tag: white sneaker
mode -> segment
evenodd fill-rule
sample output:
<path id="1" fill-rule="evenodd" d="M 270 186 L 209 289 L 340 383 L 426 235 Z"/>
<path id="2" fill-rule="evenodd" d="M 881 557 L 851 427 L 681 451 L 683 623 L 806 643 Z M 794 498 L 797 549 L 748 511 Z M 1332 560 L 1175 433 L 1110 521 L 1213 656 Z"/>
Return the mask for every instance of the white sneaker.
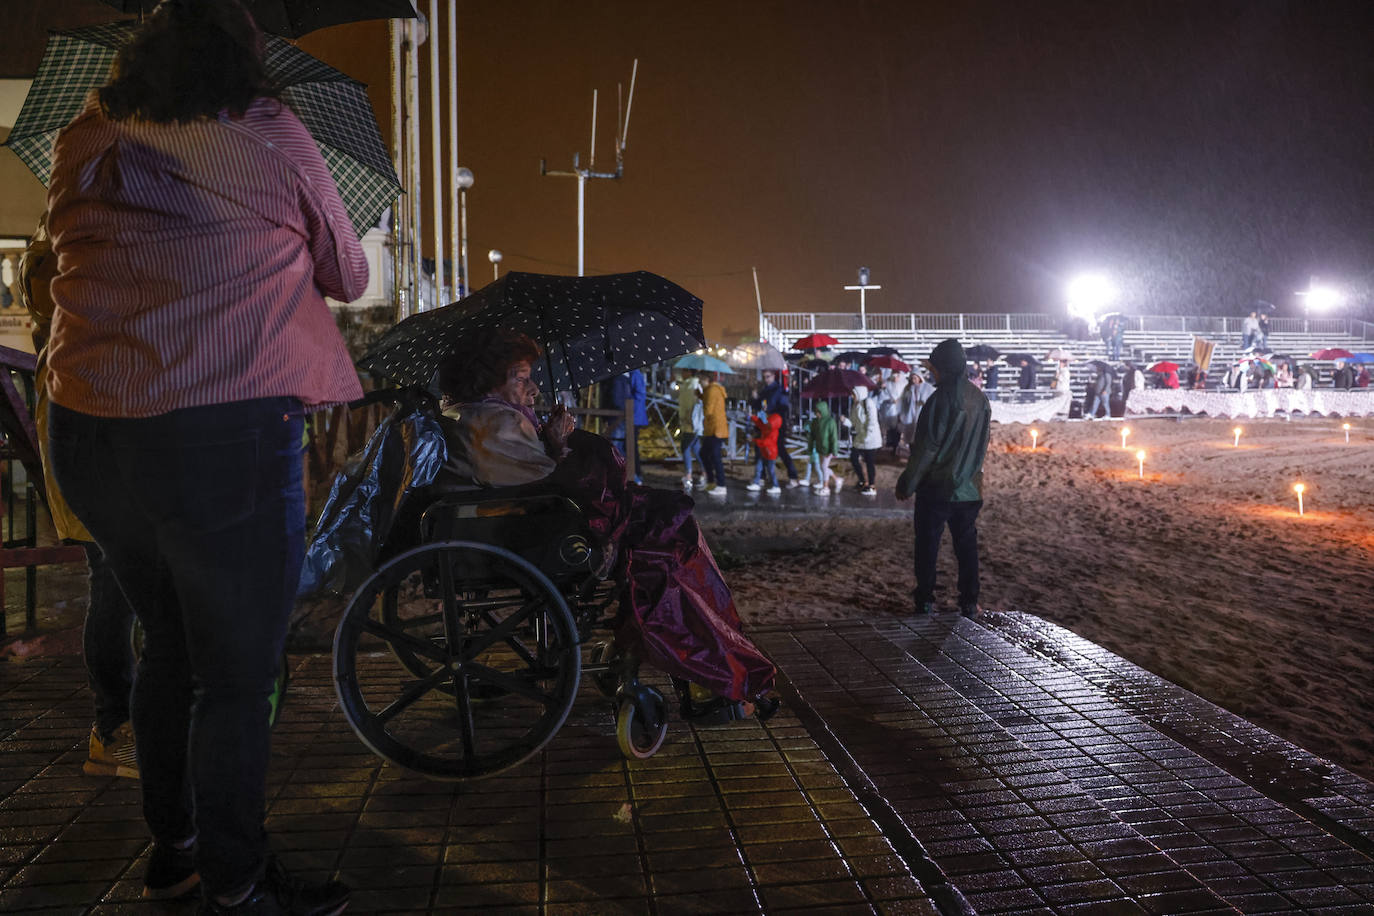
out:
<path id="1" fill-rule="evenodd" d="M 870 496 L 876 496 L 877 492 L 876 488 L 872 486 L 867 486 L 860 490 L 861 495 Z"/>
<path id="2" fill-rule="evenodd" d="M 687 490 L 692 488 L 693 482 L 691 475 L 684 475 L 682 478 L 682 485 L 683 489 Z"/>
<path id="3" fill-rule="evenodd" d="M 727 489 L 725 485 L 721 484 L 709 484 L 706 490 L 707 493 L 712 496 L 727 496 Z"/>
<path id="4" fill-rule="evenodd" d="M 774 485 L 768 488 L 767 488 L 766 492 L 771 495 L 777 495 L 782 492 L 782 488 L 778 485 Z"/>
<path id="5" fill-rule="evenodd" d="M 791 479 L 786 486 L 790 489 L 801 487 L 807 485 L 803 482 L 799 481 L 795 479 Z"/>
<path id="6" fill-rule="evenodd" d="M 752 482 L 746 485 L 746 490 L 753 492 L 761 491 L 762 485 L 757 482 Z"/>

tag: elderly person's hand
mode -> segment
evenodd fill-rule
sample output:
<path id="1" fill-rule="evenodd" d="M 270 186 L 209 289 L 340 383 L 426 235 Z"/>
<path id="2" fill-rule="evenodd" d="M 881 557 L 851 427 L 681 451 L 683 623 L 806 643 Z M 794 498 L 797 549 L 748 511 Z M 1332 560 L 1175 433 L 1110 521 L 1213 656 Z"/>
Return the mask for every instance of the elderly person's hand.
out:
<path id="1" fill-rule="evenodd" d="M 567 440 L 575 426 L 575 420 L 564 405 L 559 404 L 550 413 L 543 429 L 543 437 L 552 455 L 555 459 L 562 454 Z"/>

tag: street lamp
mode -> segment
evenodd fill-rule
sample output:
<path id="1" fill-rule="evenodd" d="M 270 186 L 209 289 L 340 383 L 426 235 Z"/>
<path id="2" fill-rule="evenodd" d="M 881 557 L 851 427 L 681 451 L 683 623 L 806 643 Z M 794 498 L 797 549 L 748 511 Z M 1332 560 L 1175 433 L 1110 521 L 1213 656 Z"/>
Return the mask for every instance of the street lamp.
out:
<path id="1" fill-rule="evenodd" d="M 503 255 L 501 251 L 497 249 L 490 249 L 487 256 L 493 267 L 493 277 L 494 281 L 499 279 L 499 265 L 503 259 Z"/>
<path id="2" fill-rule="evenodd" d="M 870 270 L 866 267 L 859 267 L 858 272 L 858 285 L 845 285 L 844 290 L 858 290 L 860 294 L 860 306 L 861 328 L 866 330 L 866 291 L 882 289 L 880 285 L 870 285 Z"/>
<path id="3" fill-rule="evenodd" d="M 467 190 L 474 185 L 474 177 L 472 171 L 465 167 L 459 167 L 455 173 L 456 183 L 459 189 L 460 227 L 460 281 L 458 285 L 458 298 L 464 298 L 468 292 L 469 275 L 468 268 L 468 236 L 466 210 L 466 196 Z"/>

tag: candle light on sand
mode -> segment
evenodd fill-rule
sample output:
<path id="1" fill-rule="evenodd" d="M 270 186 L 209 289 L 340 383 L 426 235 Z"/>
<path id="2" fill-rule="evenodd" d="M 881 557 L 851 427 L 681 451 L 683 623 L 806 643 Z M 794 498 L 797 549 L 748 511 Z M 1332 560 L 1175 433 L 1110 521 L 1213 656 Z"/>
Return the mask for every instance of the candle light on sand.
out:
<path id="1" fill-rule="evenodd" d="M 1032 450 L 1036 449 L 1038 438 L 1038 430 L 1033 428 L 1030 431 L 1032 438 Z"/>
<path id="2" fill-rule="evenodd" d="M 1345 435 L 1345 440 L 1348 445 L 1350 438 L 1350 424 L 1348 423 L 1344 423 L 1342 427 Z"/>
<path id="3" fill-rule="evenodd" d="M 1122 448 L 1125 449 L 1126 447 L 1126 440 L 1130 433 L 1130 428 L 1125 426 L 1124 425 L 1121 431 L 1122 443 Z"/>
<path id="4" fill-rule="evenodd" d="M 1136 455 L 1138 462 L 1138 470 L 1139 478 L 1143 480 L 1143 464 L 1147 453 L 1143 450 L 1137 450 Z"/>
<path id="5" fill-rule="evenodd" d="M 1242 427 L 1238 426 L 1233 429 L 1234 439 L 1233 446 L 1238 447 L 1240 437 L 1243 431 Z"/>
<path id="6" fill-rule="evenodd" d="M 1304 515 L 1303 496 L 1305 489 L 1305 485 L 1301 483 L 1296 483 L 1293 488 L 1297 495 L 1299 512 L 1300 516 Z"/>

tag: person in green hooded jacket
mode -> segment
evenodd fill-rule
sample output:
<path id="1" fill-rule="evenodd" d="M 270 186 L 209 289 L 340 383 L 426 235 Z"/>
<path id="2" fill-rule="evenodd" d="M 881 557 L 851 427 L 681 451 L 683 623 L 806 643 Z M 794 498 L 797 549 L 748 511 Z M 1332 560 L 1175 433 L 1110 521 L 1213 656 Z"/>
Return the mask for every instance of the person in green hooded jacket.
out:
<path id="1" fill-rule="evenodd" d="M 818 401 L 815 405 L 809 426 L 807 443 L 809 461 L 803 485 L 810 484 L 812 469 L 816 471 L 817 479 L 813 487 L 816 492 L 829 494 L 832 483 L 837 493 L 843 480 L 830 469 L 830 463 L 837 451 L 838 433 L 837 424 L 826 401 Z"/>
<path id="2" fill-rule="evenodd" d="M 908 465 L 897 480 L 896 495 L 901 501 L 916 496 L 914 512 L 915 544 L 916 612 L 926 614 L 935 612 L 936 561 L 944 528 L 949 526 L 958 566 L 958 598 L 960 612 L 967 616 L 978 616 L 979 575 L 976 518 L 982 506 L 982 470 L 989 440 L 991 409 L 985 394 L 966 379 L 966 356 L 958 340 L 948 338 L 935 347 L 928 362 L 936 389 L 923 406 L 917 419 Z"/>

